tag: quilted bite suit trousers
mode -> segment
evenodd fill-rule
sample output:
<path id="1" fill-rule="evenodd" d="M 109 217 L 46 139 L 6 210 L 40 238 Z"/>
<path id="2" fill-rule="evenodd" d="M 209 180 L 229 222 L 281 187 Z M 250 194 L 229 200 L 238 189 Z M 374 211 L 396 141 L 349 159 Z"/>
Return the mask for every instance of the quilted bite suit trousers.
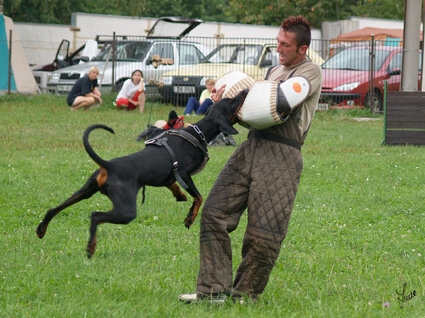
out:
<path id="1" fill-rule="evenodd" d="M 281 245 L 286 235 L 291 214 L 303 167 L 303 163 L 300 150 L 282 143 L 256 138 L 250 138 L 240 145 L 223 168 L 205 202 L 201 217 L 200 242 L 200 268 L 198 276 L 197 289 L 198 294 L 215 294 L 222 293 L 235 296 L 246 295 L 254 299 L 262 293 L 267 284 L 270 274 L 279 255 Z M 247 207 L 248 214 L 248 223 L 243 242 L 242 257 L 233 282 L 232 267 L 232 252 L 229 234 L 237 228 L 242 214 Z"/>

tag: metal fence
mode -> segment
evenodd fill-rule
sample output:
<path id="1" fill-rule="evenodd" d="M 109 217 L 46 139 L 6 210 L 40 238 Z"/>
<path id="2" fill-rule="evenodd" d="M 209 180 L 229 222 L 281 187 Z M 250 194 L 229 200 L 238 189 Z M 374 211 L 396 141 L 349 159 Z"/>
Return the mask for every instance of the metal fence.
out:
<path id="1" fill-rule="evenodd" d="M 328 50 L 327 60 L 322 65 L 323 76 L 321 102 L 330 106 L 337 105 L 338 107 L 351 108 L 360 106 L 368 108 L 373 112 L 383 112 L 384 83 L 388 82 L 388 91 L 399 91 L 401 86 L 401 82 L 403 58 L 403 49 L 401 39 L 383 39 L 375 40 L 372 36 L 372 39 L 367 41 L 329 41 L 327 46 Z M 420 53 L 418 68 L 418 90 L 420 89 L 422 57 Z"/>
<path id="2" fill-rule="evenodd" d="M 262 78 L 267 68 L 266 66 L 260 66 L 260 55 L 265 53 L 264 48 L 270 48 L 267 57 L 274 64 L 278 63 L 278 60 L 275 48 L 277 43 L 275 38 L 242 38 L 200 37 L 187 37 L 179 41 L 182 43 L 186 43 L 190 42 L 200 44 L 197 46 L 205 56 L 220 45 L 231 45 L 236 43 L 242 47 L 247 48 L 243 52 L 244 55 L 239 54 L 235 59 L 235 63 L 230 63 L 226 71 L 232 71 L 232 64 L 238 64 L 237 68 L 243 71 L 252 70 L 255 65 L 256 67 L 255 73 L 251 74 L 257 78 Z M 22 43 L 28 58 L 28 63 L 32 66 L 37 66 L 54 62 L 59 43 L 27 41 Z M 142 41 L 147 39 L 144 37 L 115 35 L 115 37 L 106 35 L 99 35 L 97 38 L 100 44 L 99 50 L 102 50 L 106 44 L 117 43 L 120 41 Z M 188 62 L 181 58 L 173 61 L 173 67 L 164 67 L 160 66 L 154 76 L 149 75 L 148 81 L 152 78 L 157 82 L 165 71 L 172 69 L 183 74 L 183 69 L 188 68 Z M 58 93 L 46 86 L 50 75 L 49 72 L 33 72 L 39 85 L 42 93 Z M 313 60 L 320 64 L 324 60 L 321 56 L 322 46 L 322 41 L 313 41 L 311 48 L 311 52 Z M 118 72 L 115 72 L 112 85 L 101 83 L 104 88 L 115 89 L 124 80 Z M 113 73 L 115 70 L 115 66 L 119 60 L 119 54 L 111 54 L 105 64 L 102 68 L 106 69 L 109 65 L 113 65 Z M 145 65 L 128 62 L 126 77 L 128 78 L 133 70 L 140 67 L 144 72 Z M 84 42 L 72 42 L 72 46 L 69 53 L 84 45 Z M 82 57 L 78 55 L 74 59 Z M 69 85 L 73 83 L 69 82 L 70 83 L 63 83 Z M 171 57 L 174 54 L 169 53 Z M 120 64 L 125 63 L 121 61 Z"/>
<path id="3" fill-rule="evenodd" d="M 60 43 L 59 42 L 43 41 L 20 41 L 26 53 L 27 59 L 30 66 L 44 65 L 50 63 L 54 60 L 56 52 Z M 222 44 L 235 43 L 250 43 L 255 42 L 273 44 L 277 43 L 275 38 L 242 38 L 200 37 L 186 37 L 181 41 L 191 41 L 200 43 L 210 50 L 211 50 Z M 311 46 L 317 53 L 325 58 L 329 51 L 326 47 L 326 43 L 330 41 L 312 40 Z M 116 39 L 122 39 L 138 41 L 146 39 L 146 37 L 120 35 L 116 35 Z M 80 40 L 72 41 L 70 49 L 71 53 L 80 47 L 84 45 L 86 41 Z M 111 41 L 114 35 L 98 35 L 97 38 Z M 325 42 L 325 46 L 321 45 Z"/>
<path id="4" fill-rule="evenodd" d="M 390 80 L 390 90 L 399 90 L 401 74 L 402 54 L 401 42 L 396 40 L 346 41 L 318 40 L 312 40 L 309 53 L 311 58 L 320 64 L 325 61 L 324 65 L 324 79 L 321 103 L 331 106 L 336 105 L 344 107 L 364 106 L 382 109 L 383 80 Z M 195 37 L 188 37 L 180 41 L 183 43 L 188 42 L 197 42 L 205 55 L 220 45 L 228 45 L 237 43 L 242 46 L 259 45 L 276 49 L 276 38 L 263 38 L 249 39 L 245 38 Z M 32 66 L 52 63 L 55 59 L 59 43 L 48 42 L 22 41 L 21 44 L 24 50 L 28 64 Z M 260 67 L 260 60 L 254 56 L 260 52 L 254 50 L 238 62 L 242 66 L 242 70 L 248 70 L 255 65 L 258 69 L 255 75 L 258 78 L 264 76 L 267 67 Z M 174 70 L 183 74 L 189 65 L 181 59 L 175 62 Z M 115 36 L 115 41 L 125 40 L 130 41 L 142 41 L 147 37 L 121 36 Z M 43 77 L 38 76 L 37 83 L 41 88 L 48 81 L 49 71 Z M 8 59 L 1 58 L 0 63 L 0 70 L 7 69 Z M 71 52 L 85 44 L 77 41 L 72 43 Z M 110 40 L 104 41 L 100 48 L 114 40 L 113 36 L 99 36 Z M 105 62 L 113 64 L 117 62 L 117 56 L 113 55 Z M 116 88 L 115 84 L 122 79 L 116 77 L 112 86 L 104 86 L 110 89 Z M 349 87 L 360 81 L 362 86 L 356 90 Z M 134 69 L 129 64 L 127 78 Z M 158 72 L 154 79 L 159 81 L 162 72 Z M 327 71 L 327 67 L 338 68 L 338 71 Z M 8 47 L 5 43 L 0 43 L 0 48 Z M 275 51 L 270 53 L 270 56 L 276 59 Z M 12 59 L 15 59 L 12 42 Z M 42 89 L 41 92 L 48 93 L 48 89 Z M 361 47 L 365 50 L 357 50 Z M 349 80 L 350 74 L 353 79 Z"/>

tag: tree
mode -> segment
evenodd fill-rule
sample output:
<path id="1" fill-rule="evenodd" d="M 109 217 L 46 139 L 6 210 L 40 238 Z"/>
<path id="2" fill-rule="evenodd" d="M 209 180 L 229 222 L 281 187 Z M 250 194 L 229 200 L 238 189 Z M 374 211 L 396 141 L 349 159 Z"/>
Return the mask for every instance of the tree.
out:
<path id="1" fill-rule="evenodd" d="M 367 0 L 357 1 L 357 5 L 352 7 L 352 11 L 354 15 L 358 16 L 380 18 L 402 20 L 404 19 L 404 10 L 405 0 L 383 0 L 379 1 Z"/>
<path id="2" fill-rule="evenodd" d="M 56 15 L 55 9 L 57 5 L 57 1 L 53 0 L 16 0 L 12 1 L 8 0 L 10 1 L 5 1 L 4 8 L 4 14 L 10 17 L 14 20 L 17 21 L 51 23 L 59 23 L 60 16 L 60 12 Z M 69 10 L 67 0 L 65 0 L 61 5 L 62 12 L 65 12 Z"/>
<path id="3" fill-rule="evenodd" d="M 320 1 L 314 0 L 229 0 L 230 11 L 228 15 L 232 22 L 236 22 L 254 24 L 279 25 L 284 18 L 293 15 L 304 15 L 315 28 L 321 28 L 321 24 L 325 21 L 329 21 L 346 19 L 351 16 L 359 16 L 402 20 L 404 15 L 404 0 L 324 0 Z"/>
<path id="4" fill-rule="evenodd" d="M 195 3 L 185 0 L 105 0 L 101 1 L 93 0 L 65 0 L 61 1 L 55 0 L 10 0 L 6 2 L 4 10 L 5 14 L 17 22 L 53 23 L 60 24 L 70 24 L 72 12 L 79 12 L 120 15 L 141 17 L 179 16 L 204 19 L 207 21 L 226 21 L 227 17 L 224 13 L 228 1 L 216 0 L 203 0 Z"/>
<path id="5" fill-rule="evenodd" d="M 226 22 L 252 24 L 279 25 L 284 18 L 293 15 L 304 15 L 315 28 L 321 28 L 321 22 L 345 19 L 351 16 L 359 16 L 402 20 L 404 16 L 404 0 L 324 0 L 320 1 L 314 0 L 200 0 L 195 2 L 186 0 L 96 0 L 9 0 L 4 3 L 4 14 L 19 22 L 30 22 L 47 23 L 70 24 L 71 12 L 77 12 L 120 15 L 140 17 L 179 16 L 191 18 L 198 18 L 205 21 Z"/>
<path id="6" fill-rule="evenodd" d="M 310 0 L 248 0 L 230 0 L 231 11 L 230 15 L 242 23 L 274 25 L 278 25 L 287 17 L 293 15 L 304 15 L 315 28 L 320 28 L 323 21 L 346 19 L 352 13 L 350 8 L 355 4 L 357 0 L 328 0 L 324 1 Z"/>

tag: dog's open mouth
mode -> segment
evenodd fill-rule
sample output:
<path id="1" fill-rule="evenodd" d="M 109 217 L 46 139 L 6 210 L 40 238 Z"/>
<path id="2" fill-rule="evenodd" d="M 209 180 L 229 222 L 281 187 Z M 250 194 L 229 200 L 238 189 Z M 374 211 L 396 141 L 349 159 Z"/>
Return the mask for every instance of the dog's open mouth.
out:
<path id="1" fill-rule="evenodd" d="M 239 93 L 240 96 L 241 94 L 241 99 L 239 104 L 236 109 L 234 113 L 231 117 L 230 119 L 233 125 L 240 121 L 240 119 L 238 115 L 240 111 L 243 106 L 245 100 L 249 90 L 247 88 Z"/>

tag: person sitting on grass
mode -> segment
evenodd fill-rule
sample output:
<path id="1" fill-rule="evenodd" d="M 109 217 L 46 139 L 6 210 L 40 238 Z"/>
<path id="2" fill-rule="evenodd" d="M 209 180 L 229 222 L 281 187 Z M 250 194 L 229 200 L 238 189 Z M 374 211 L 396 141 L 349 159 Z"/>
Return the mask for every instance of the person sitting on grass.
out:
<path id="1" fill-rule="evenodd" d="M 89 72 L 82 77 L 78 79 L 70 91 L 67 97 L 67 104 L 71 107 L 71 111 L 73 111 L 82 108 L 86 110 L 92 107 L 97 103 L 102 106 L 101 94 L 98 88 L 97 78 L 99 74 L 99 70 L 95 65 L 89 69 Z"/>
<path id="2" fill-rule="evenodd" d="M 185 112 L 184 110 L 184 115 L 190 115 L 194 110 L 196 115 L 205 114 L 209 106 L 210 106 L 214 103 L 213 102 L 210 97 L 213 89 L 214 89 L 215 85 L 215 80 L 212 78 L 208 78 L 206 81 L 206 88 L 201 94 L 199 101 L 194 97 L 190 97 L 186 105 Z"/>
<path id="3" fill-rule="evenodd" d="M 124 83 L 116 99 L 115 103 L 117 107 L 123 109 L 127 110 L 131 110 L 139 108 L 140 113 L 143 113 L 145 104 L 145 87 L 143 78 L 143 74 L 141 70 L 137 69 L 138 70 L 133 71 L 130 79 L 127 79 Z"/>

